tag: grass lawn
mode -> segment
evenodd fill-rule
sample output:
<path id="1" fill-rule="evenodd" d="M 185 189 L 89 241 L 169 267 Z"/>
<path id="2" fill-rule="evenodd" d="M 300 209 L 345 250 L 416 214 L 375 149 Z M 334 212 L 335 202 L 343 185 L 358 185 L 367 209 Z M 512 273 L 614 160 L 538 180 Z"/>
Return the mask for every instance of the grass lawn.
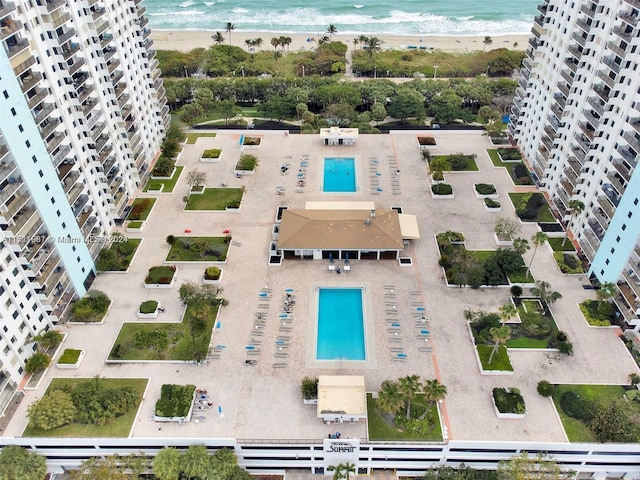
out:
<path id="1" fill-rule="evenodd" d="M 209 262 L 214 261 L 222 261 L 226 260 L 227 253 L 229 245 L 229 241 L 228 237 L 176 237 L 165 260 L 169 262 L 177 261 Z M 189 247 L 197 242 L 206 242 L 208 246 L 202 257 Z"/>
<path id="2" fill-rule="evenodd" d="M 130 212 L 126 220 L 135 220 L 146 221 L 152 209 L 155 204 L 156 200 L 155 198 L 136 198 L 132 204 Z M 141 210 L 137 213 L 136 210 Z"/>
<path id="3" fill-rule="evenodd" d="M 622 398 L 624 394 L 624 387 L 615 385 L 575 385 L 561 384 L 557 386 L 553 396 L 553 401 L 559 415 L 568 438 L 570 442 L 590 442 L 597 443 L 597 438 L 586 425 L 586 424 L 579 420 L 568 416 L 562 409 L 560 405 L 560 400 L 563 394 L 568 391 L 572 391 L 584 398 L 600 403 L 616 398 Z"/>
<path id="4" fill-rule="evenodd" d="M 524 337 L 520 337 L 513 339 L 509 340 L 506 344 L 507 348 L 518 348 L 541 349 L 548 348 L 548 342 L 544 339 L 535 339 Z"/>
<path id="5" fill-rule="evenodd" d="M 524 266 L 507 276 L 511 283 L 534 283 L 535 279 L 530 272 L 527 276 L 527 270 L 526 266 Z"/>
<path id="6" fill-rule="evenodd" d="M 186 204 L 185 210 L 224 210 L 228 204 L 235 201 L 240 202 L 242 198 L 244 191 L 242 188 L 205 188 L 204 193 L 200 194 L 191 194 Z"/>
<path id="7" fill-rule="evenodd" d="M 188 308 L 181 323 L 123 323 L 117 338 L 109 355 L 109 360 L 136 360 L 140 361 L 155 360 L 179 360 L 188 361 L 194 359 L 194 340 L 191 334 L 191 309 Z M 211 307 L 208 315 L 203 333 L 195 337 L 195 348 L 207 352 L 213 329 L 218 307 Z M 136 345 L 135 339 L 138 332 L 142 335 L 157 334 L 166 335 L 168 339 L 167 348 L 159 350 L 151 347 L 140 347 Z"/>
<path id="8" fill-rule="evenodd" d="M 397 440 L 443 441 L 439 416 L 437 415 L 436 406 L 432 407 L 433 410 L 432 415 L 436 420 L 436 424 L 432 430 L 425 435 L 402 431 L 394 426 L 388 424 L 383 418 L 378 410 L 375 400 L 369 392 L 367 395 L 367 422 L 369 439 L 374 441 Z M 420 403 L 421 399 L 416 398 L 413 403 Z"/>
<path id="9" fill-rule="evenodd" d="M 184 168 L 183 166 L 176 166 L 175 171 L 172 177 L 168 179 L 149 179 L 143 190 L 144 192 L 148 192 L 153 193 L 153 191 L 158 191 L 161 185 L 165 185 L 162 191 L 164 193 L 172 193 L 182 172 Z"/>
<path id="10" fill-rule="evenodd" d="M 506 169 L 515 185 L 521 185 L 521 184 L 518 178 L 514 176 L 514 167 L 519 164 L 521 164 L 526 167 L 522 161 L 503 162 L 498 155 L 498 148 L 494 149 L 488 149 L 486 150 L 492 162 L 495 167 L 502 167 Z"/>
<path id="11" fill-rule="evenodd" d="M 170 278 L 168 279 L 172 279 L 175 274 L 174 267 L 168 266 L 156 266 L 150 268 L 148 274 L 148 283 L 145 278 L 145 283 L 150 284 L 155 284 L 160 283 L 160 280 Z"/>
<path id="12" fill-rule="evenodd" d="M 139 395 L 139 400 L 136 405 L 136 407 L 127 413 L 115 419 L 112 423 L 105 425 L 73 424 L 67 425 L 46 431 L 33 427 L 29 424 L 23 433 L 23 437 L 127 437 L 129 434 L 145 389 L 148 383 L 148 379 L 124 378 L 105 378 L 103 379 L 105 388 L 118 388 L 126 386 L 131 386 L 136 389 Z M 89 380 L 88 378 L 54 378 L 48 388 L 47 392 L 68 387 L 72 387 L 82 382 Z"/>
<path id="13" fill-rule="evenodd" d="M 539 222 L 546 223 L 544 222 L 552 223 L 556 221 L 556 220 L 549 207 L 548 203 L 545 198 L 545 204 L 539 209 L 538 214 L 536 219 L 532 220 L 521 220 L 524 222 Z M 518 193 L 510 192 L 508 194 L 511 201 L 515 208 L 518 204 L 523 196 L 528 194 L 526 193 Z"/>
<path id="14" fill-rule="evenodd" d="M 513 368 L 509 358 L 507 350 L 504 346 L 500 346 L 498 350 L 494 356 L 491 364 L 488 363 L 489 358 L 493 349 L 493 346 L 485 345 L 478 345 L 476 346 L 483 370 L 490 370 L 513 371 Z"/>
<path id="15" fill-rule="evenodd" d="M 470 251 L 474 256 L 477 262 L 482 263 L 495 254 L 495 250 L 470 250 Z"/>
<path id="16" fill-rule="evenodd" d="M 186 144 L 195 144 L 197 140 L 197 138 L 202 137 L 216 137 L 218 133 L 214 132 L 193 132 L 189 133 L 186 133 Z"/>
<path id="17" fill-rule="evenodd" d="M 564 238 L 548 238 L 548 242 L 554 252 L 571 251 L 571 252 L 575 251 L 575 247 L 573 245 L 571 241 L 567 240 L 564 245 L 562 245 Z"/>
<path id="18" fill-rule="evenodd" d="M 467 167 L 461 170 L 451 170 L 448 172 L 453 173 L 466 171 L 467 172 L 472 171 L 470 172 L 475 172 L 479 171 L 479 169 L 476 160 L 470 155 L 464 155 L 468 158 L 468 163 Z M 431 159 L 443 159 L 448 160 L 451 155 L 434 155 Z"/>

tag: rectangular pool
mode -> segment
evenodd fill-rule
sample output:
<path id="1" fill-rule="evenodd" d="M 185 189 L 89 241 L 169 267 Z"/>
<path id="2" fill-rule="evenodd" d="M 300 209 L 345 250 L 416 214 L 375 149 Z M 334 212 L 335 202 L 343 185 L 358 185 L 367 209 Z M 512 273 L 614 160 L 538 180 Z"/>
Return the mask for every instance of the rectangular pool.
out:
<path id="1" fill-rule="evenodd" d="M 355 158 L 334 158 L 328 157 L 324 159 L 323 192 L 356 192 L 356 183 Z"/>
<path id="2" fill-rule="evenodd" d="M 363 302 L 363 292 L 361 288 L 320 288 L 318 296 L 318 317 L 316 355 L 316 360 L 366 360 L 364 323 Z"/>

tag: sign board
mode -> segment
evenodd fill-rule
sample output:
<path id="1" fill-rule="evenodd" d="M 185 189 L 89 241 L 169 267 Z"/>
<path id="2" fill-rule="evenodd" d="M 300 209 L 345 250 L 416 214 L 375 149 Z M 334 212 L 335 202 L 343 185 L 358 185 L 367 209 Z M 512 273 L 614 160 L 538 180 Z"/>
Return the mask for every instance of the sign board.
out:
<path id="1" fill-rule="evenodd" d="M 328 466 L 349 463 L 353 463 L 358 467 L 360 444 L 360 439 L 343 439 L 325 438 L 323 441 L 324 463 L 325 471 Z"/>

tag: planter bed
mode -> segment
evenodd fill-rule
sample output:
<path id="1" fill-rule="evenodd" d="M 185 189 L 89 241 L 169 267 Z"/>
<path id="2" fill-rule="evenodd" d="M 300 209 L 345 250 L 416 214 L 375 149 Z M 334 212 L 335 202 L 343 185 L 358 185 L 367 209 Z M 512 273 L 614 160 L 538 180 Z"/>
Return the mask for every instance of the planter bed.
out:
<path id="1" fill-rule="evenodd" d="M 85 351 L 82 349 L 65 349 L 63 353 L 59 359 L 56 365 L 57 369 L 78 369 L 80 366 L 85 356 Z"/>
<path id="2" fill-rule="evenodd" d="M 154 300 L 150 300 L 142 303 L 137 312 L 137 317 L 141 319 L 157 319 L 159 311 L 160 306 L 160 302 Z"/>
<path id="3" fill-rule="evenodd" d="M 133 203 L 129 215 L 127 216 L 127 220 L 134 221 L 143 221 L 147 220 L 155 204 L 156 200 L 155 198 L 136 198 Z"/>
<path id="4" fill-rule="evenodd" d="M 567 252 L 553 252 L 553 256 L 556 263 L 562 274 L 568 275 L 585 274 L 581 261 L 575 254 Z"/>
<path id="5" fill-rule="evenodd" d="M 432 198 L 439 199 L 454 199 L 455 195 L 451 186 L 452 185 L 442 183 L 438 185 L 431 185 L 431 194 Z M 436 193 L 437 190 L 441 193 Z"/>
<path id="6" fill-rule="evenodd" d="M 485 211 L 490 212 L 497 213 L 502 211 L 502 208 L 500 202 L 498 202 L 490 198 L 486 198 L 483 200 Z"/>
<path id="7" fill-rule="evenodd" d="M 278 206 L 277 209 L 275 220 L 276 223 L 280 223 L 284 211 L 290 208 L 287 206 Z"/>
<path id="8" fill-rule="evenodd" d="M 532 184 L 530 174 L 524 162 L 520 161 L 509 161 L 503 162 L 498 154 L 498 149 L 486 149 L 487 153 L 495 168 L 505 168 L 510 176 L 514 186 L 528 186 Z"/>
<path id="9" fill-rule="evenodd" d="M 555 218 L 551 211 L 548 203 L 543 194 L 537 192 L 517 193 L 512 193 L 508 194 L 517 214 L 521 221 L 526 222 L 533 222 L 550 223 L 555 221 Z"/>
<path id="10" fill-rule="evenodd" d="M 492 392 L 492 400 L 497 418 L 510 419 L 519 419 L 524 418 L 526 413 L 524 400 L 518 389 L 512 388 L 508 390 L 502 388 L 494 388 Z"/>
<path id="11" fill-rule="evenodd" d="M 613 318 L 606 317 L 598 312 L 598 307 L 600 303 L 598 300 L 586 300 L 578 304 L 581 312 L 583 316 L 587 322 L 591 327 L 609 327 L 613 326 Z"/>
<path id="12" fill-rule="evenodd" d="M 226 236 L 222 237 L 174 237 L 174 240 L 166 257 L 164 262 L 225 262 L 227 258 L 228 249 L 231 242 L 231 237 Z M 196 247 L 201 245 L 203 248 L 206 243 L 206 249 L 202 252 Z"/>
<path id="13" fill-rule="evenodd" d="M 400 267 L 408 268 L 413 266 L 411 257 L 400 257 L 399 256 L 398 261 Z"/>
<path id="14" fill-rule="evenodd" d="M 495 199 L 499 198 L 499 194 L 494 184 L 492 183 L 484 184 L 486 183 L 479 183 L 474 185 L 474 193 L 476 198 L 483 199 Z"/>
<path id="15" fill-rule="evenodd" d="M 270 255 L 269 258 L 268 265 L 271 266 L 282 266 L 283 260 L 283 256 L 281 255 Z"/>
<path id="16" fill-rule="evenodd" d="M 422 137 L 417 137 L 418 147 L 421 150 L 432 148 L 436 148 L 437 147 L 437 143 L 435 138 L 431 136 L 420 136 Z"/>
<path id="17" fill-rule="evenodd" d="M 262 138 L 260 137 L 250 136 L 246 136 L 243 140 L 242 145 L 242 149 L 256 149 L 260 148 L 262 142 Z"/>
<path id="18" fill-rule="evenodd" d="M 237 202 L 241 203 L 244 193 L 244 188 L 230 188 L 206 188 L 203 193 L 195 195 L 190 195 L 185 207 L 184 211 L 204 211 L 217 210 L 224 211 L 229 203 Z"/>
<path id="19" fill-rule="evenodd" d="M 487 363 L 493 347 L 488 345 L 476 345 L 476 353 L 480 369 L 481 375 L 513 375 L 513 367 L 510 361 L 507 350 L 504 346 L 500 346 L 497 352 L 494 356 L 491 366 Z"/>
<path id="20" fill-rule="evenodd" d="M 172 193 L 177 183 L 184 168 L 183 166 L 175 166 L 172 177 L 151 177 L 144 188 L 143 191 L 147 193 L 168 194 Z"/>
<path id="21" fill-rule="evenodd" d="M 217 163 L 221 161 L 222 154 L 222 150 L 218 149 L 209 149 L 204 151 L 200 158 L 200 161 L 206 163 Z"/>
<path id="22" fill-rule="evenodd" d="M 109 248 L 104 248 L 99 253 L 96 262 L 96 268 L 101 273 L 125 273 L 133 261 L 143 239 L 135 238 L 126 238 L 125 242 L 112 242 Z"/>
<path id="23" fill-rule="evenodd" d="M 506 148 L 497 148 L 497 154 L 501 162 L 505 163 L 514 162 L 520 162 L 523 160 L 522 156 L 520 152 L 517 148 L 513 147 Z"/>
<path id="24" fill-rule="evenodd" d="M 144 228 L 145 222 L 141 221 L 129 221 L 126 227 L 126 231 L 129 233 L 138 233 L 142 232 Z"/>
<path id="25" fill-rule="evenodd" d="M 160 176 L 151 174 L 150 179 L 153 180 L 168 180 L 172 178 L 173 178 L 176 173 L 178 167 L 174 166 L 172 171 L 170 175 L 166 176 Z"/>
<path id="26" fill-rule="evenodd" d="M 476 160 L 475 155 L 457 154 L 451 154 L 447 155 L 433 155 L 431 161 L 438 159 L 444 160 L 448 163 L 449 167 L 446 171 L 449 173 L 478 172 L 479 170 Z"/>
<path id="27" fill-rule="evenodd" d="M 500 239 L 496 233 L 493 234 L 496 245 L 500 247 L 512 247 L 513 245 L 513 239 Z"/>
<path id="28" fill-rule="evenodd" d="M 218 268 L 218 273 L 217 278 L 207 278 L 207 272 L 208 272 L 210 268 L 216 268 L 218 267 L 210 267 L 206 269 L 205 270 L 205 274 L 203 277 L 203 283 L 207 285 L 220 285 L 222 281 L 223 270 Z"/>
<path id="29" fill-rule="evenodd" d="M 149 273 L 145 281 L 145 288 L 151 289 L 160 288 L 172 288 L 174 284 L 176 275 L 178 270 L 176 266 L 156 266 L 149 269 Z"/>
<path id="30" fill-rule="evenodd" d="M 154 414 L 154 421 L 159 422 L 183 422 L 190 419 L 193 409 L 196 392 L 196 385 L 185 385 L 163 384 L 161 387 L 161 395 L 155 405 Z"/>

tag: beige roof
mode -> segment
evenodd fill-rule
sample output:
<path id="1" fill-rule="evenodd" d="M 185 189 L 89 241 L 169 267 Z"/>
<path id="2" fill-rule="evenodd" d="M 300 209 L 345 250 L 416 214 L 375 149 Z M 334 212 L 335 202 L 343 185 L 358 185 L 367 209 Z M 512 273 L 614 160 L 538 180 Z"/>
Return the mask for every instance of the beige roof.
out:
<path id="1" fill-rule="evenodd" d="M 320 138 L 336 138 L 353 137 L 357 137 L 359 132 L 357 128 L 348 128 L 332 127 L 327 128 L 320 128 Z"/>
<path id="2" fill-rule="evenodd" d="M 375 203 L 371 201 L 362 201 L 358 202 L 354 201 L 307 201 L 305 204 L 305 208 L 309 210 L 359 210 L 365 210 L 368 212 L 375 208 Z"/>
<path id="3" fill-rule="evenodd" d="M 399 219 L 401 234 L 403 239 L 421 239 L 420 234 L 418 226 L 417 219 L 415 215 L 403 214 L 399 214 Z"/>
<path id="4" fill-rule="evenodd" d="M 398 214 L 395 210 L 377 210 L 373 219 L 370 210 L 302 210 L 288 209 L 283 212 L 279 231 L 278 248 L 287 250 L 300 249 L 326 249 L 379 250 L 403 250 L 403 245 Z"/>
<path id="5" fill-rule="evenodd" d="M 320 375 L 318 382 L 318 397 L 317 412 L 319 417 L 323 411 L 340 412 L 344 412 L 348 415 L 366 415 L 366 397 L 364 376 L 340 376 Z"/>

